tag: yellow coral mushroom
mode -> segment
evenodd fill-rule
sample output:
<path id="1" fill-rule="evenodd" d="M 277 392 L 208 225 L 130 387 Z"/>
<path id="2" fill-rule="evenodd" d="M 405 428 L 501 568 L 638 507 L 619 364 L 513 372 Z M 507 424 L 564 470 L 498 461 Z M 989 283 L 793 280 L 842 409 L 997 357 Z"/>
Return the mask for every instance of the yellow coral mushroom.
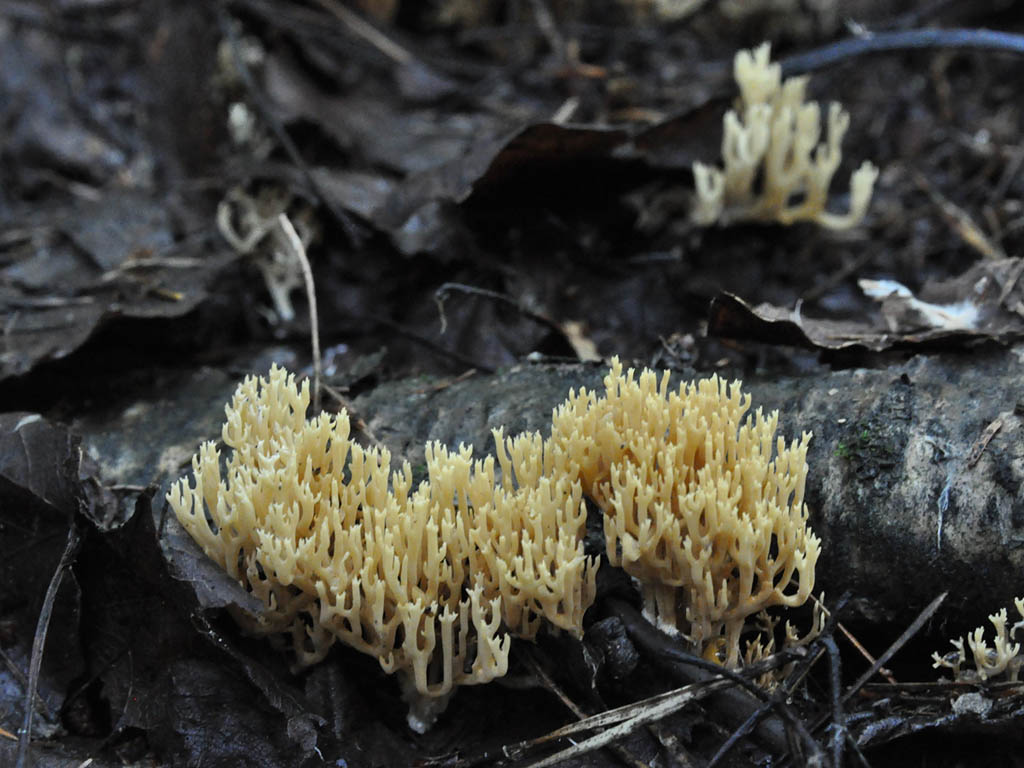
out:
<path id="1" fill-rule="evenodd" d="M 1004 674 L 1007 680 L 1016 682 L 1019 678 L 1021 668 L 1024 664 L 1024 657 L 1020 654 L 1021 644 L 1015 641 L 1018 632 L 1024 629 L 1024 598 L 1015 598 L 1014 605 L 1021 619 L 1007 629 L 1008 613 L 1005 607 L 988 617 L 995 631 L 992 647 L 985 639 L 984 627 L 979 627 L 966 636 L 966 644 L 970 649 L 974 670 L 962 668 L 968 661 L 964 639 L 958 638 L 950 641 L 956 650 L 945 657 L 933 652 L 933 668 L 945 667 L 951 669 L 957 681 L 987 680 Z"/>
<path id="2" fill-rule="evenodd" d="M 831 229 L 845 229 L 860 223 L 867 210 L 879 170 L 866 160 L 851 177 L 850 208 L 846 215 L 826 211 L 828 188 L 841 160 L 841 143 L 849 125 L 849 114 L 836 103 L 830 104 L 827 116 L 827 140 L 819 144 L 822 117 L 817 103 L 804 103 L 808 77 L 781 78 L 781 66 L 770 62 L 770 46 L 766 42 L 754 50 L 737 52 L 733 70 L 740 92 L 740 107 L 725 114 L 722 147 L 723 169 L 697 162 L 693 167 L 697 195 L 693 218 L 698 225 L 725 224 L 739 220 L 768 220 L 786 224 L 809 220 Z"/>
<path id="3" fill-rule="evenodd" d="M 806 455 L 809 433 L 787 446 L 781 436 L 776 443 L 777 413 L 742 420 L 752 401 L 741 393 L 739 382 L 728 385 L 714 376 L 670 392 L 668 371 L 659 377 L 647 369 L 637 378 L 615 359 L 605 382 L 605 396 L 582 390 L 554 412 L 552 441 L 575 460 L 585 491 L 605 510 L 604 525 L 608 559 L 638 580 L 647 618 L 673 634 L 680 629 L 696 653 L 722 655 L 725 664 L 736 667 L 741 659 L 740 640 L 748 618 L 772 606 L 801 606 L 811 594 L 820 541 L 807 526 L 808 512 L 803 500 L 807 472 Z"/>
<path id="4" fill-rule="evenodd" d="M 181 478 L 166 496 L 177 517 L 203 550 L 263 603 L 264 611 L 248 623 L 256 631 L 287 636 L 300 666 L 321 660 L 336 639 L 378 659 L 385 671 L 397 673 L 410 707 L 410 726 L 423 731 L 435 718 L 456 686 L 488 681 L 506 674 L 511 635 L 532 639 L 545 622 L 580 637 L 584 613 L 595 599 L 596 559 L 584 556 L 585 493 L 603 509 L 608 559 L 639 581 L 647 616 L 665 629 L 681 630 L 695 651 L 736 667 L 742 657 L 738 646 L 748 618 L 774 606 L 799 606 L 810 596 L 820 543 L 808 527 L 804 495 L 808 434 L 788 445 L 776 437 L 777 413 L 745 419 L 751 398 L 715 377 L 669 391 L 669 375 L 644 370 L 638 378 L 614 359 L 601 397 L 581 389 L 554 411 L 549 439 L 532 432 L 509 437 L 495 429 L 496 455 L 475 461 L 469 448 L 452 451 L 437 442 L 426 445 L 427 479 L 414 490 L 409 464 L 394 472 L 385 449 L 365 449 L 350 441 L 346 412 L 307 419 L 309 388 L 275 366 L 267 379 L 247 377 L 227 407 L 222 437 L 230 452 L 224 467 L 214 443 L 204 443 L 193 461 L 194 484 Z M 771 648 L 769 637 L 748 654 Z"/>
<path id="5" fill-rule="evenodd" d="M 222 438 L 230 450 L 224 473 L 215 444 L 206 442 L 193 460 L 194 485 L 182 478 L 166 496 L 180 522 L 210 557 L 263 602 L 266 609 L 249 624 L 256 632 L 287 633 L 300 666 L 321 660 L 336 639 L 377 658 L 385 671 L 397 673 L 410 706 L 410 725 L 421 732 L 435 719 L 455 686 L 485 682 L 505 674 L 511 642 L 502 627 L 519 636 L 534 637 L 542 619 L 579 635 L 585 610 L 593 602 L 596 561 L 583 555 L 585 515 L 579 483 L 565 477 L 537 478 L 523 448 L 540 440 L 525 436 L 507 442 L 514 459 L 499 452 L 505 478 L 497 485 L 493 458 L 473 463 L 468 447 L 453 454 L 437 443 L 426 446 L 428 479 L 413 492 L 409 463 L 393 473 L 386 449 L 364 449 L 349 440 L 349 421 L 345 412 L 305 420 L 309 399 L 308 382 L 297 388 L 294 378 L 275 366 L 267 379 L 248 377 L 238 388 L 227 412 Z"/>

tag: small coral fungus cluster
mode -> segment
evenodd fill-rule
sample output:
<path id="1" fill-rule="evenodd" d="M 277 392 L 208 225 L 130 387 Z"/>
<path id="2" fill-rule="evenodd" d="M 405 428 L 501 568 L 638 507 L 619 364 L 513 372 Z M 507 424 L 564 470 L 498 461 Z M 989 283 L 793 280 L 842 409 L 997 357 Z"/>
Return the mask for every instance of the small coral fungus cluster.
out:
<path id="1" fill-rule="evenodd" d="M 347 413 L 306 418 L 308 386 L 275 366 L 267 379 L 246 378 L 227 407 L 222 439 L 231 451 L 223 468 L 215 444 L 205 443 L 193 460 L 194 484 L 180 479 L 167 495 L 176 516 L 205 552 L 265 604 L 251 629 L 287 637 L 300 666 L 321 660 L 336 639 L 378 659 L 384 670 L 398 674 L 410 706 L 410 726 L 427 729 L 456 686 L 489 681 L 506 673 L 511 636 L 532 639 L 544 624 L 581 636 L 585 611 L 595 599 L 596 559 L 584 556 L 585 494 L 603 510 L 608 559 L 638 580 L 649 617 L 664 628 L 681 633 L 693 651 L 715 655 L 731 667 L 741 664 L 740 639 L 750 616 L 771 607 L 802 605 L 812 590 L 819 542 L 809 530 L 803 496 L 808 435 L 787 447 L 780 438 L 775 445 L 776 414 L 743 419 L 751 399 L 715 377 L 669 392 L 667 375 L 625 373 L 615 359 L 602 396 L 581 389 L 554 412 L 550 437 L 528 432 L 509 438 L 495 429 L 495 455 L 474 461 L 468 447 L 453 451 L 435 442 L 426 445 L 427 479 L 414 489 L 409 464 L 393 470 L 387 450 L 362 448 L 350 440 Z M 771 639 L 748 648 L 747 655 L 763 653 Z"/>
<path id="2" fill-rule="evenodd" d="M 807 472 L 806 455 L 809 433 L 787 447 L 780 436 L 776 445 L 777 412 L 765 417 L 759 408 L 753 419 L 742 420 L 751 403 L 735 382 L 730 386 L 716 376 L 670 391 L 668 371 L 660 377 L 646 369 L 636 381 L 631 370 L 624 377 L 616 360 L 606 382 L 605 397 L 581 391 L 554 412 L 552 441 L 581 459 L 579 470 L 585 491 L 602 509 L 608 559 L 638 580 L 644 600 L 645 615 L 668 632 L 681 631 L 694 651 L 706 655 L 720 651 L 727 666 L 739 664 L 740 638 L 748 617 L 773 606 L 801 606 L 811 594 L 820 542 L 807 526 L 807 510 L 803 500 Z"/>
<path id="3" fill-rule="evenodd" d="M 1021 618 L 1008 628 L 1008 613 L 1005 607 L 988 617 L 995 631 L 993 646 L 989 646 L 986 640 L 984 627 L 979 627 L 965 637 L 972 656 L 968 659 L 963 638 L 950 640 L 956 650 L 943 657 L 934 652 L 932 656 L 934 668 L 944 667 L 952 670 L 954 679 L 959 682 L 982 682 L 1003 676 L 1007 680 L 1014 682 L 1019 681 L 1021 669 L 1024 665 L 1020 642 L 1014 642 L 1018 633 L 1024 632 L 1024 597 L 1014 599 L 1014 607 Z"/>
<path id="4" fill-rule="evenodd" d="M 496 432 L 503 481 L 496 483 L 494 458 L 474 462 L 467 447 L 453 453 L 435 442 L 426 448 L 428 479 L 414 491 L 409 463 L 393 472 L 388 450 L 363 448 L 349 440 L 349 416 L 322 414 L 307 422 L 308 381 L 298 390 L 293 377 L 275 366 L 267 379 L 246 378 L 228 407 L 222 440 L 232 450 L 222 478 L 219 452 L 212 442 L 205 443 L 193 461 L 195 486 L 181 480 L 173 486 L 167 497 L 179 520 L 207 554 L 266 605 L 255 630 L 288 634 L 300 665 L 320 661 L 336 639 L 377 658 L 385 671 L 398 673 L 411 704 L 410 724 L 425 729 L 455 686 L 485 682 L 506 673 L 511 642 L 502 628 L 521 637 L 533 638 L 543 621 L 581 635 L 583 613 L 593 600 L 596 563 L 582 554 L 585 514 L 579 482 L 572 481 L 564 457 L 548 452 L 529 434 L 506 441 Z M 541 474 L 538 464 L 563 470 Z"/>
<path id="5" fill-rule="evenodd" d="M 697 195 L 693 218 L 698 225 L 725 224 L 743 220 L 775 221 L 786 225 L 799 221 L 811 221 L 830 229 L 848 229 L 861 222 L 867 210 L 879 171 L 869 162 L 864 161 L 851 177 L 849 212 L 840 215 L 827 210 L 829 186 L 841 162 L 841 144 L 851 117 L 838 103 L 830 104 L 827 115 L 827 139 L 820 143 L 822 116 L 818 103 L 805 101 L 808 77 L 781 78 L 781 65 L 770 63 L 770 46 L 766 43 L 753 50 L 736 53 L 733 72 L 740 92 L 740 104 L 725 115 L 722 145 L 723 169 L 697 162 L 693 167 Z"/>

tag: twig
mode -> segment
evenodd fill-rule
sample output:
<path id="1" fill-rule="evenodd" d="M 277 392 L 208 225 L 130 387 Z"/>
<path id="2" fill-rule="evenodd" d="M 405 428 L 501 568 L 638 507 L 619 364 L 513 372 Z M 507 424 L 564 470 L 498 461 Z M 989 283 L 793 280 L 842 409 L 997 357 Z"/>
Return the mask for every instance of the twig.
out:
<path id="1" fill-rule="evenodd" d="M 543 736 L 504 747 L 502 751 L 506 758 L 521 759 L 527 751 L 557 739 L 567 738 L 586 731 L 596 730 L 600 732 L 539 761 L 529 764 L 527 768 L 542 768 L 608 745 L 641 727 L 657 721 L 677 711 L 687 704 L 704 698 L 713 691 L 725 691 L 737 684 L 748 689 L 760 699 L 773 699 L 770 695 L 746 678 L 758 676 L 789 663 L 796 654 L 789 652 L 776 654 L 751 665 L 740 672 L 736 672 L 678 650 L 672 646 L 670 655 L 685 657 L 686 662 L 712 673 L 700 680 L 632 704 L 612 709 L 565 726 Z M 792 723 L 793 727 L 801 739 L 807 739 L 811 747 L 807 765 L 820 765 L 823 753 L 800 723 Z M 646 624 L 631 607 L 612 599 L 613 610 L 618 610 L 631 634 L 635 628 L 630 627 L 630 619 L 634 618 Z M 485 758 L 494 761 L 494 754 L 456 763 L 461 768 L 480 764 Z M 771 705 L 785 708 L 784 702 L 772 700 Z M 661 634 L 650 625 L 646 625 L 650 633 Z"/>
<path id="2" fill-rule="evenodd" d="M 218 19 L 222 34 L 230 44 L 234 65 L 249 95 L 260 114 L 277 138 L 292 162 L 300 172 L 304 180 L 316 197 L 327 209 L 341 226 L 351 245 L 358 245 L 363 239 L 361 228 L 351 215 L 339 207 L 324 190 L 303 159 L 296 145 L 266 101 L 262 93 L 257 87 L 251 73 L 240 52 L 238 36 L 222 6 L 217 6 Z"/>
<path id="3" fill-rule="evenodd" d="M 469 379 L 477 374 L 477 370 L 473 368 L 469 368 L 453 378 L 448 378 L 427 386 L 418 388 L 412 392 L 417 395 L 440 392 L 445 390 L 456 384 L 460 383 Z"/>
<path id="4" fill-rule="evenodd" d="M 986 29 L 936 29 L 928 28 L 877 33 L 868 36 L 842 40 L 807 52 L 786 58 L 781 63 L 783 76 L 798 75 L 822 69 L 846 60 L 873 53 L 907 50 L 945 48 L 999 51 L 1024 55 L 1024 36 Z"/>
<path id="5" fill-rule="evenodd" d="M 352 32 L 375 47 L 398 64 L 405 65 L 415 59 L 412 53 L 382 33 L 378 29 L 355 13 L 335 0 L 314 0 L 317 4 L 332 14 L 348 27 Z"/>
<path id="6" fill-rule="evenodd" d="M 561 761 L 607 745 L 644 725 L 660 720 L 694 701 L 704 698 L 712 692 L 729 688 L 734 684 L 747 688 L 760 698 L 769 699 L 772 705 L 788 711 L 783 702 L 769 695 L 745 677 L 759 675 L 773 668 L 784 665 L 788 659 L 787 653 L 781 653 L 763 660 L 738 673 L 697 657 L 690 659 L 695 665 L 713 672 L 714 676 L 650 698 L 638 703 L 613 709 L 559 729 L 542 737 L 506 747 L 504 751 L 507 756 L 517 758 L 526 750 L 558 738 L 564 738 L 586 730 L 600 729 L 600 733 L 539 761 L 529 764 L 528 768 L 544 768 Z M 791 723 L 798 735 L 810 745 L 810 754 L 807 759 L 807 765 L 822 765 L 823 752 L 800 722 Z M 679 650 L 678 655 L 690 657 Z"/>
<path id="7" fill-rule="evenodd" d="M 562 65 L 568 62 L 567 45 L 565 39 L 560 32 L 551 12 L 544 0 L 529 0 L 539 29 Z"/>
<path id="8" fill-rule="evenodd" d="M 832 638 L 835 628 L 840 625 L 837 618 L 850 599 L 850 592 L 843 594 L 835 604 L 834 610 L 830 611 L 815 596 L 811 596 L 814 601 L 827 616 L 827 622 L 822 630 L 821 636 L 811 644 L 807 657 L 801 661 L 781 686 L 781 694 L 775 694 L 774 699 L 786 699 L 803 681 L 807 674 L 823 653 L 823 649 L 815 650 L 816 646 L 824 645 L 824 638 Z M 771 711 L 772 703 L 767 702 L 760 705 L 722 745 L 708 763 L 706 768 L 714 768 L 742 738 L 752 732 L 764 717 Z"/>
<path id="9" fill-rule="evenodd" d="M 108 489 L 114 492 L 141 493 L 147 490 L 147 486 L 131 484 L 115 484 L 106 485 Z"/>
<path id="10" fill-rule="evenodd" d="M 751 665 L 738 672 L 724 667 L 679 649 L 673 641 L 647 622 L 632 606 L 619 599 L 610 599 L 609 606 L 622 620 L 631 636 L 638 642 L 674 666 L 692 667 L 735 682 L 760 701 L 767 702 L 785 724 L 808 749 L 807 764 L 823 764 L 824 753 L 805 725 L 792 711 L 785 701 L 774 697 L 747 678 L 757 676 L 776 666 L 781 666 L 790 660 L 806 656 L 806 649 L 796 648 L 776 654 L 765 661 L 772 661 L 773 666 L 765 667 L 760 664 Z"/>
<path id="11" fill-rule="evenodd" d="M 454 291 L 489 298 L 506 304 L 514 308 L 522 315 L 548 328 L 562 337 L 566 337 L 565 331 L 552 319 L 542 314 L 531 311 L 514 298 L 499 292 L 470 285 L 454 282 L 446 282 L 435 290 L 434 298 L 437 305 L 441 321 L 441 334 L 445 333 L 447 326 L 447 320 L 444 309 L 449 293 Z"/>
<path id="12" fill-rule="evenodd" d="M 552 115 L 550 119 L 552 123 L 562 125 L 570 121 L 580 104 L 580 100 L 578 96 L 573 95 L 568 97 L 556 111 Z"/>
<path id="13" fill-rule="evenodd" d="M 543 686 L 553 693 L 580 721 L 585 720 L 588 716 L 557 684 L 547 673 L 534 657 L 533 652 L 529 648 L 520 655 L 533 675 L 540 681 Z M 647 764 L 642 761 L 630 752 L 624 745 L 616 744 L 611 744 L 607 747 L 626 765 L 633 766 L 633 768 L 647 768 Z"/>
<path id="14" fill-rule="evenodd" d="M 27 677 L 24 672 L 10 657 L 1 647 L 0 649 L 0 659 L 2 659 L 11 675 L 16 679 L 23 690 L 27 690 L 29 682 Z M 54 722 L 54 714 L 49 707 L 43 698 L 37 693 L 35 699 L 35 704 L 40 714 L 47 719 L 48 722 Z"/>
<path id="15" fill-rule="evenodd" d="M 944 699 L 980 689 L 977 681 L 961 681 L 942 679 L 942 680 L 918 682 L 904 682 L 894 685 L 886 683 L 869 683 L 864 686 L 865 692 L 880 696 L 901 695 L 910 695 L 919 696 L 934 695 Z M 990 680 L 984 683 L 984 690 L 988 693 L 1013 695 L 1024 694 L 1024 681 Z"/>
<path id="16" fill-rule="evenodd" d="M 610 710 L 556 730 L 542 737 L 506 747 L 505 754 L 514 759 L 519 758 L 527 750 L 556 739 L 565 738 L 586 730 L 599 730 L 597 734 L 581 741 L 542 760 L 528 764 L 527 768 L 542 768 L 605 746 L 629 734 L 641 726 L 661 719 L 677 711 L 689 703 L 699 700 L 714 691 L 730 686 L 732 681 L 720 678 L 712 681 L 692 683 L 636 703 Z"/>
<path id="17" fill-rule="evenodd" d="M 278 223 L 292 252 L 293 257 L 299 261 L 302 269 L 309 308 L 310 320 L 314 378 L 313 395 L 313 413 L 320 413 L 320 388 L 322 377 L 322 363 L 320 346 L 317 305 L 313 275 L 305 249 L 292 223 L 284 212 L 278 215 Z"/>
<path id="18" fill-rule="evenodd" d="M 845 703 L 878 672 L 881 667 L 898 652 L 900 648 L 914 636 L 932 616 L 948 595 L 948 592 L 943 592 L 930 603 L 918 616 L 914 621 L 872 665 L 861 677 L 844 692 L 841 701 Z"/>
<path id="19" fill-rule="evenodd" d="M 715 768 L 738 743 L 743 738 L 752 733 L 760 723 L 772 710 L 777 701 L 784 701 L 803 680 L 809 670 L 821 655 L 821 651 L 811 654 L 801 663 L 801 667 L 783 683 L 781 695 L 777 693 L 761 704 L 730 736 L 719 748 L 707 764 L 706 768 Z"/>
<path id="20" fill-rule="evenodd" d="M 848 728 L 845 735 L 847 743 L 857 757 L 862 768 L 871 768 L 871 766 L 853 735 Z M 841 768 L 841 766 L 837 766 L 836 768 Z"/>
<path id="21" fill-rule="evenodd" d="M 721 761 L 739 742 L 743 738 L 750 734 L 763 718 L 767 715 L 771 708 L 770 703 L 761 705 L 738 727 L 730 735 L 719 747 L 707 764 L 706 768 L 715 768 Z"/>
<path id="22" fill-rule="evenodd" d="M 915 171 L 914 179 L 918 187 L 927 194 L 940 212 L 948 227 L 969 247 L 975 250 L 984 258 L 995 260 L 1005 259 L 1006 255 L 1002 248 L 984 233 L 967 212 L 947 198 L 933 186 L 924 174 Z"/>
<path id="23" fill-rule="evenodd" d="M 860 654 L 867 660 L 869 664 L 874 664 L 876 660 L 874 657 L 841 622 L 836 625 L 837 627 Z M 878 671 L 882 675 L 892 684 L 898 683 L 889 670 L 881 666 Z"/>
<path id="24" fill-rule="evenodd" d="M 988 425 L 972 446 L 969 452 L 966 464 L 967 468 L 973 468 L 978 462 L 990 442 L 1003 425 L 1002 419 L 997 418 Z"/>
<path id="25" fill-rule="evenodd" d="M 44 647 L 56 597 L 65 572 L 71 565 L 80 543 L 80 533 L 73 519 L 69 524 L 68 535 L 66 545 L 46 591 L 36 628 L 30 659 L 28 682 L 28 686 L 25 692 L 24 717 L 19 737 L 15 768 L 27 768 L 28 751 L 30 743 L 35 700 L 37 691 Z"/>
<path id="26" fill-rule="evenodd" d="M 900 636 L 871 666 L 855 683 L 848 687 L 839 700 L 840 704 L 845 704 L 867 683 L 898 650 L 910 640 L 932 616 L 948 595 L 948 592 L 944 592 L 934 599 L 918 616 Z M 822 716 L 815 721 L 812 727 L 813 732 L 817 730 L 827 721 L 828 716 Z M 857 747 L 857 753 L 861 762 L 866 762 Z"/>
<path id="27" fill-rule="evenodd" d="M 842 698 L 841 693 L 842 686 L 841 677 L 841 660 L 839 650 L 833 636 L 825 636 L 822 641 L 830 657 L 829 676 L 831 699 L 832 721 L 833 732 L 832 737 L 833 767 L 840 768 L 843 764 L 843 748 L 846 742 L 847 730 Z"/>

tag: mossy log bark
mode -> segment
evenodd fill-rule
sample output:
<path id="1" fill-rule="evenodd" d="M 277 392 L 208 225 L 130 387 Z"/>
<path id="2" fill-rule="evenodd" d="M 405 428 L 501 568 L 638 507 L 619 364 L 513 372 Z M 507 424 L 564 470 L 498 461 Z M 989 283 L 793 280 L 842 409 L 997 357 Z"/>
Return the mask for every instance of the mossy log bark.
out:
<path id="1" fill-rule="evenodd" d="M 811 429 L 807 499 L 813 528 L 824 539 L 815 588 L 833 597 L 850 588 L 856 609 L 869 621 L 905 623 L 941 591 L 951 592 L 942 613 L 960 616 L 965 628 L 975 626 L 1024 591 L 1024 387 L 1024 360 L 1000 350 L 986 355 L 918 357 L 884 369 L 838 371 L 824 376 L 743 382 L 756 407 L 780 410 L 780 431 L 789 439 Z M 376 437 L 423 475 L 423 443 L 429 439 L 474 445 L 477 456 L 493 450 L 490 428 L 504 424 L 506 434 L 525 429 L 548 431 L 552 410 L 574 386 L 602 389 L 606 367 L 600 365 L 522 366 L 494 376 L 480 375 L 449 385 L 425 378 L 383 384 L 356 399 L 354 407 Z M 224 405 L 238 381 L 231 375 L 208 369 L 175 379 L 166 396 L 133 405 L 126 412 L 79 420 L 74 426 L 102 466 L 106 481 L 135 484 L 175 480 L 200 439 L 219 437 Z M 674 373 L 674 383 L 707 373 Z"/>
<path id="2" fill-rule="evenodd" d="M 833 596 L 852 589 L 855 608 L 871 622 L 908 621 L 942 590 L 951 592 L 946 606 L 970 625 L 1024 593 L 1024 391 L 1020 387 L 1024 365 L 1016 356 L 1001 353 L 989 355 L 917 357 L 901 365 L 875 370 L 847 370 L 816 377 L 743 382 L 756 407 L 780 410 L 781 432 L 790 438 L 812 430 L 807 497 L 813 528 L 824 540 L 815 589 Z M 504 424 L 506 434 L 525 429 L 549 430 L 551 408 L 563 400 L 571 387 L 603 388 L 604 366 L 521 366 L 494 376 L 478 376 L 446 386 L 420 379 L 385 384 L 358 398 L 354 406 L 368 421 L 371 433 L 418 469 L 426 440 L 473 444 L 477 456 L 492 450 L 490 428 Z M 673 376 L 676 383 L 699 374 L 683 372 Z"/>

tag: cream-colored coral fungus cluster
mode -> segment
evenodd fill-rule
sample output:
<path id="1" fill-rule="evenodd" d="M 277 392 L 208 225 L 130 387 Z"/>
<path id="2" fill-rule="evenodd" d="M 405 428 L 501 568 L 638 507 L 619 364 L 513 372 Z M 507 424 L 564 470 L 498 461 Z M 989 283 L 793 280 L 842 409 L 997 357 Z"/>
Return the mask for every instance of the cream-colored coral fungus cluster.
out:
<path id="1" fill-rule="evenodd" d="M 1010 681 L 1018 681 L 1024 661 L 1020 642 L 1014 642 L 1018 632 L 1024 631 L 1024 598 L 1015 598 L 1014 606 L 1021 618 L 1008 629 L 1008 613 L 1006 607 L 988 617 L 995 631 L 992 647 L 986 642 L 984 627 L 979 627 L 966 636 L 966 643 L 970 650 L 973 669 L 967 668 L 968 660 L 963 637 L 950 641 L 956 650 L 944 656 L 934 652 L 932 656 L 934 668 L 945 667 L 952 670 L 955 681 L 984 681 L 1003 675 Z"/>
<path id="2" fill-rule="evenodd" d="M 821 109 L 816 102 L 804 102 L 808 77 L 793 77 L 782 81 L 780 64 L 770 62 L 770 46 L 766 42 L 754 50 L 737 52 L 734 63 L 734 76 L 740 91 L 740 106 L 725 115 L 722 145 L 723 169 L 697 162 L 693 167 L 697 196 L 692 218 L 700 225 L 725 224 L 740 220 L 774 221 L 785 224 L 809 220 L 829 229 L 845 229 L 860 223 L 867 210 L 879 170 L 865 160 L 851 177 L 849 212 L 842 214 L 826 211 L 828 190 L 841 159 L 841 143 L 849 125 L 849 114 L 837 103 L 830 104 L 827 115 L 827 139 L 821 143 Z"/>
<path id="3" fill-rule="evenodd" d="M 496 484 L 494 458 L 474 462 L 468 447 L 452 453 L 439 443 L 426 446 L 428 479 L 413 491 L 410 465 L 393 472 L 387 449 L 364 449 L 350 440 L 348 414 L 321 414 L 307 422 L 308 381 L 298 388 L 293 376 L 274 366 L 268 379 L 249 377 L 239 386 L 229 406 L 222 436 L 230 452 L 223 472 L 217 447 L 205 442 L 193 460 L 194 486 L 184 478 L 173 485 L 167 497 L 178 519 L 206 553 L 265 604 L 252 629 L 267 633 L 287 633 L 300 666 L 321 660 L 336 639 L 376 658 L 387 672 L 397 672 L 410 705 L 410 725 L 421 731 L 430 725 L 455 686 L 489 681 L 506 673 L 511 642 L 502 627 L 521 637 L 534 637 L 542 620 L 579 635 L 584 612 L 594 599 L 596 563 L 582 554 L 585 515 L 580 486 L 566 474 L 538 477 L 534 460 L 544 461 L 543 451 L 529 435 L 507 440 L 496 434 L 504 480 Z"/>
<path id="4" fill-rule="evenodd" d="M 410 706 L 410 725 L 423 731 L 438 714 L 455 686 L 489 681 L 506 674 L 511 636 L 533 638 L 544 623 L 581 636 L 584 613 L 595 598 L 596 560 L 584 556 L 585 493 L 603 510 L 608 559 L 638 580 L 648 615 L 662 627 L 683 634 L 691 649 L 736 667 L 743 661 L 739 640 L 755 613 L 760 626 L 771 626 L 765 608 L 801 605 L 811 593 L 820 543 L 809 529 L 803 499 L 808 435 L 788 446 L 775 436 L 778 415 L 745 417 L 751 398 L 715 377 L 669 391 L 669 374 L 624 372 L 615 358 L 602 396 L 581 389 L 554 411 L 550 437 L 531 432 L 509 437 L 495 429 L 495 455 L 474 461 L 469 447 L 454 451 L 434 442 L 426 446 L 427 479 L 415 489 L 409 463 L 394 471 L 386 449 L 364 449 L 350 440 L 347 413 L 305 419 L 310 390 L 276 366 L 267 379 L 246 378 L 227 407 L 222 439 L 230 451 L 224 464 L 214 442 L 204 443 L 193 461 L 194 484 L 183 478 L 167 494 L 178 519 L 208 555 L 265 604 L 252 629 L 287 636 L 300 666 L 321 660 L 336 639 L 378 659 L 384 670 L 398 674 Z M 748 647 L 746 659 L 772 646 L 764 636 Z"/>
<path id="5" fill-rule="evenodd" d="M 777 412 L 766 416 L 760 411 L 743 421 L 752 401 L 736 381 L 730 385 L 716 376 L 670 390 L 667 370 L 661 377 L 646 369 L 637 377 L 614 360 L 601 398 L 592 392 L 571 393 L 567 402 L 555 411 L 551 439 L 570 455 L 581 457 L 579 473 L 586 493 L 604 510 L 604 528 L 608 560 L 638 580 L 647 617 L 669 633 L 681 631 L 693 650 L 735 667 L 741 662 L 740 636 L 749 628 L 748 618 L 774 606 L 799 607 L 811 596 L 820 541 L 807 526 L 808 512 L 803 500 L 807 472 L 806 453 L 810 433 L 787 446 L 780 436 L 776 443 Z"/>

